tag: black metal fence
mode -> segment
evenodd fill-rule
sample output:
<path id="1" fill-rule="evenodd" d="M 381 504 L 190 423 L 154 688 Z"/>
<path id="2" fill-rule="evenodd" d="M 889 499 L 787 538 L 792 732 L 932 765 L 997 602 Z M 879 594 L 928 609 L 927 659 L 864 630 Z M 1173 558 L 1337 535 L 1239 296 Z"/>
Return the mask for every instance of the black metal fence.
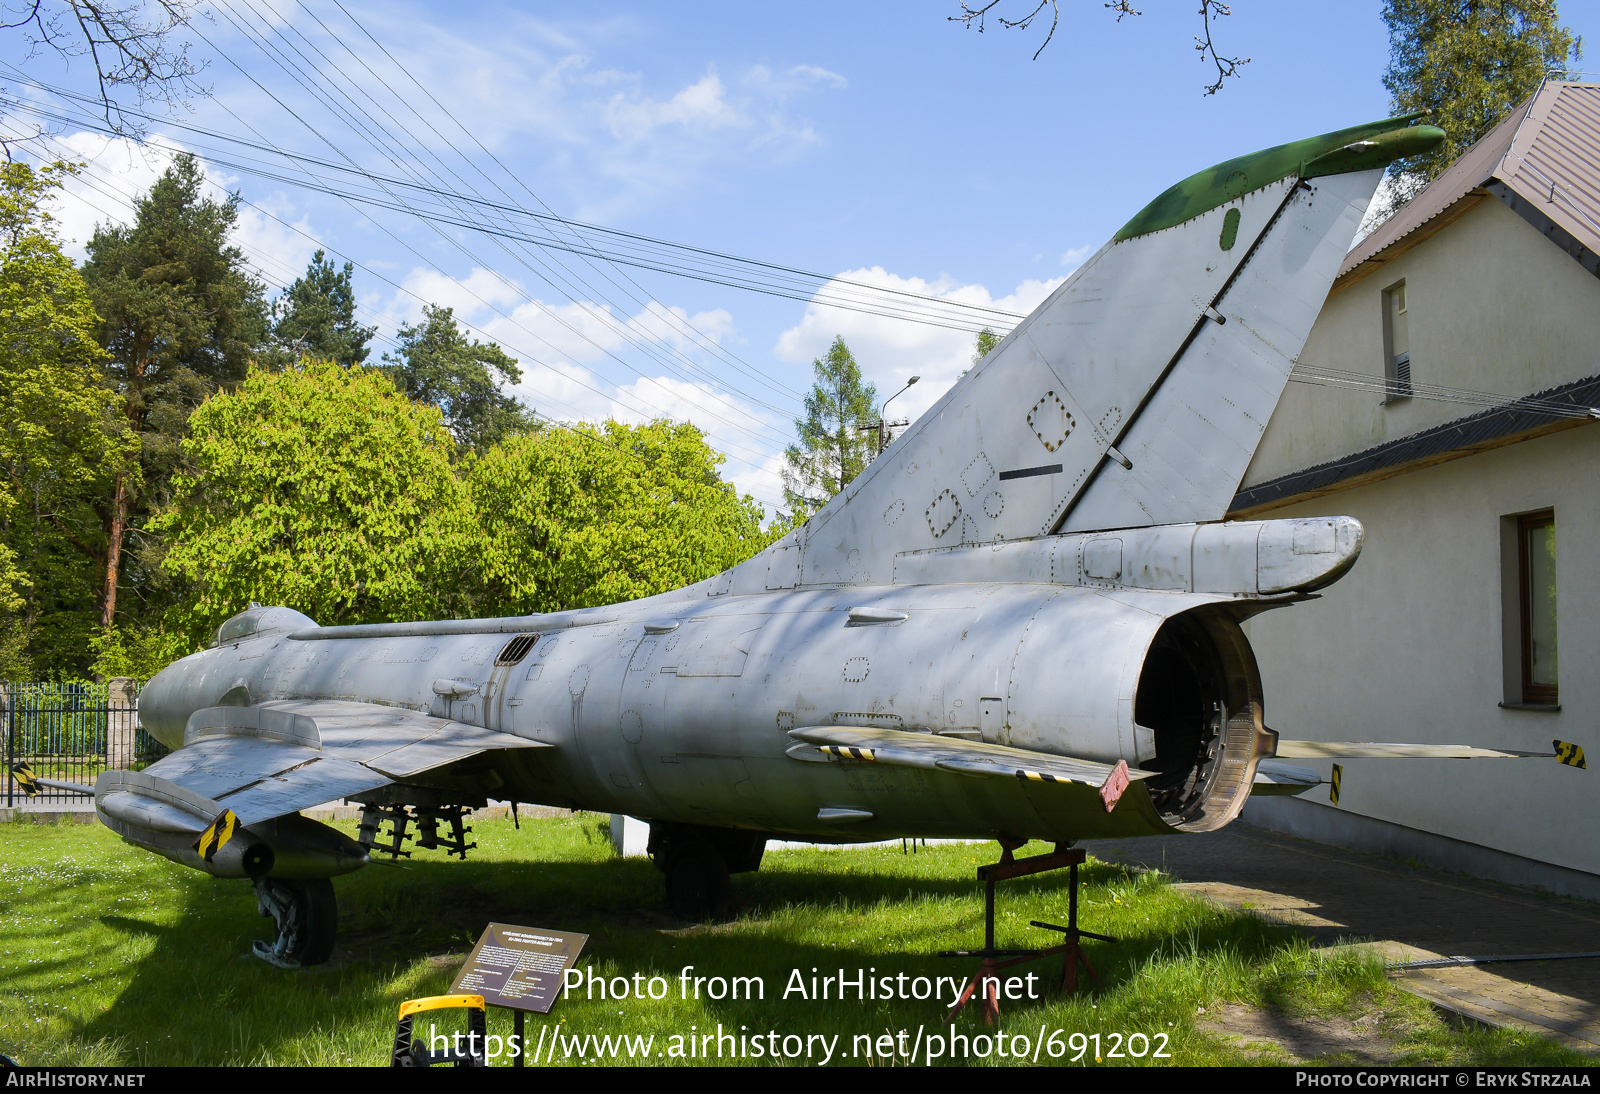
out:
<path id="1" fill-rule="evenodd" d="M 86 794 L 46 787 L 36 797 L 29 797 L 10 773 L 17 762 L 26 762 L 38 777 L 92 786 L 100 772 L 107 769 L 140 769 L 166 754 L 168 750 L 138 727 L 136 714 L 137 684 L 128 680 L 115 680 L 105 684 L 82 682 L 49 683 L 31 682 L 0 683 L 0 717 L 5 733 L 6 806 L 88 804 L 93 800 Z"/>

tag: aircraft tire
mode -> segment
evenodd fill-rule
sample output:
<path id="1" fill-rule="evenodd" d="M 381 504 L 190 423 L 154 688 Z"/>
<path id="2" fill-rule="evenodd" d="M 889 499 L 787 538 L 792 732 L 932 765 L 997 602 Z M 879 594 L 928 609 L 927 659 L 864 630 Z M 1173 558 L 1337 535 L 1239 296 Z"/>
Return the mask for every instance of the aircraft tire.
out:
<path id="1" fill-rule="evenodd" d="M 337 933 L 337 901 L 331 881 L 327 879 L 297 880 L 263 878 L 256 881 L 258 896 L 262 896 L 262 915 L 270 915 L 279 925 L 279 935 L 272 946 L 257 942 L 255 949 L 257 955 L 280 967 L 306 967 L 325 963 L 331 956 Z M 288 920 L 288 924 L 277 920 L 280 914 Z M 268 886 L 268 894 L 262 894 L 262 886 Z M 276 911 L 269 910 L 269 905 L 276 905 Z M 284 928 L 290 924 L 293 928 L 286 932 Z"/>
<path id="2" fill-rule="evenodd" d="M 321 878 L 296 883 L 305 889 L 303 908 L 299 961 L 304 966 L 324 964 L 331 956 L 337 934 L 337 903 L 331 879 Z"/>
<path id="3" fill-rule="evenodd" d="M 685 919 L 697 921 L 720 918 L 726 915 L 732 904 L 731 880 L 724 856 L 707 841 L 695 837 L 682 841 L 674 848 L 665 870 L 668 900 L 675 914 Z"/>

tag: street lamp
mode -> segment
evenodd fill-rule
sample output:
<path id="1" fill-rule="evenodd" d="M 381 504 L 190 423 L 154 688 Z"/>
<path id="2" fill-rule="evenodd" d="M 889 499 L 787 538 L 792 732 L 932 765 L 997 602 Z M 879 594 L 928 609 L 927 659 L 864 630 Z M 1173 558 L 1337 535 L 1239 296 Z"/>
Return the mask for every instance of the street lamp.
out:
<path id="1" fill-rule="evenodd" d="M 920 376 L 914 375 L 908 381 L 905 386 L 884 402 L 880 410 L 880 418 L 878 424 L 878 443 L 877 450 L 880 455 L 887 445 L 887 416 L 886 412 L 889 402 L 903 393 L 920 380 Z"/>

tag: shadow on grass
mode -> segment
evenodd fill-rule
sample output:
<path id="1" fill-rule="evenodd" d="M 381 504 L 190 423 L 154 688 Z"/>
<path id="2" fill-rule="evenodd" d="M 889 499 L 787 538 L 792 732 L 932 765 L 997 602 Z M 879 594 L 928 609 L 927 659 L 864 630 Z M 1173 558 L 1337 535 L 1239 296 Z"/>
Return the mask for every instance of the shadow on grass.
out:
<path id="1" fill-rule="evenodd" d="M 647 860 L 444 862 L 412 861 L 406 869 L 372 868 L 335 882 L 340 902 L 340 941 L 330 964 L 286 973 L 249 956 L 251 940 L 271 936 L 247 882 L 219 882 L 188 889 L 187 906 L 171 928 L 112 914 L 99 921 L 120 932 L 159 936 L 115 1002 L 81 1031 L 85 1041 L 114 1040 L 127 1045 L 140 1063 L 381 1062 L 401 1000 L 445 992 L 464 955 L 490 920 L 588 933 L 583 962 L 604 977 L 662 976 L 671 986 L 666 1000 L 645 1003 L 575 997 L 557 1004 L 570 1029 L 712 1027 L 851 1034 L 937 1023 L 975 960 L 936 957 L 939 949 L 975 948 L 982 943 L 982 888 L 968 866 L 893 857 L 852 861 L 849 869 L 775 856 L 761 873 L 734 877 L 739 917 L 726 924 L 694 925 L 678 920 L 665 908 L 661 877 Z M 1101 981 L 1089 990 L 1098 997 L 1114 990 L 1156 956 L 1218 953 L 1259 961 L 1292 940 L 1292 933 L 1254 919 L 1208 913 L 1190 917 L 1177 939 L 1159 928 L 1119 930 L 1120 945 L 1086 944 Z M 1000 885 L 1001 946 L 1048 946 L 1060 936 L 1026 926 L 1030 917 L 1065 922 L 1068 879 L 1065 871 Z M 871 968 L 871 976 L 948 977 L 938 1000 L 867 1000 L 809 999 L 813 969 L 821 977 Z M 680 976 L 687 965 L 701 976 L 760 977 L 761 999 L 682 999 Z M 1095 863 L 1079 872 L 1091 895 L 1129 877 L 1121 866 Z M 1050 994 L 1038 1001 L 1009 1004 L 1008 1022 L 1061 1000 Z M 1051 958 L 1017 971 L 1037 971 L 1043 984 L 1055 984 L 1061 959 Z M 1095 905 L 1080 910 L 1081 925 L 1095 930 Z M 806 993 L 784 998 L 798 971 Z"/>

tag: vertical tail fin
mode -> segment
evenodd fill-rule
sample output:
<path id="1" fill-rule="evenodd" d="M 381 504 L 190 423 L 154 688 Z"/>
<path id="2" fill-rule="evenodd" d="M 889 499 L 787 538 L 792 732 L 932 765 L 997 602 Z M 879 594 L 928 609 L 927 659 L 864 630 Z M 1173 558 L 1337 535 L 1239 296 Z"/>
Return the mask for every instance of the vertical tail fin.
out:
<path id="1" fill-rule="evenodd" d="M 857 479 L 764 562 L 770 587 L 888 582 L 898 552 L 1075 531 L 1222 519 L 1388 161 L 1436 145 L 1444 135 L 1409 115 L 1317 137 L 1231 160 L 1189 178 L 1157 198 L 1028 317 Z"/>

